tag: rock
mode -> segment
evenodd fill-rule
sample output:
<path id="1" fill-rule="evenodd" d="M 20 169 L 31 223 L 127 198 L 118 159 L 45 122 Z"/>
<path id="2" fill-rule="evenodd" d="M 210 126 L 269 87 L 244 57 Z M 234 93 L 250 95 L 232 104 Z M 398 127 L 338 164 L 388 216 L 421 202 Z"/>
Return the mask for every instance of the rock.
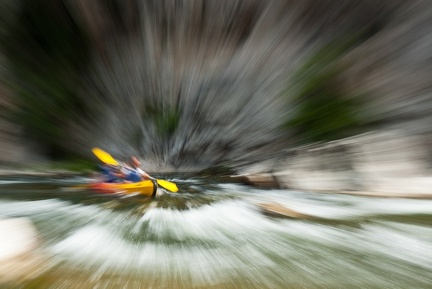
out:
<path id="1" fill-rule="evenodd" d="M 30 220 L 26 218 L 18 218 L 14 219 L 0 219 L 0 283 L 13 282 L 17 282 L 36 277 L 45 269 L 43 265 L 45 260 L 40 253 L 36 252 L 39 244 L 36 230 Z"/>
<path id="2" fill-rule="evenodd" d="M 278 182 L 276 178 L 275 178 L 273 174 L 265 173 L 267 174 L 256 174 L 246 175 L 247 184 L 251 184 L 251 185 L 259 187 L 274 188 L 278 188 L 280 187 Z"/>
<path id="3" fill-rule="evenodd" d="M 279 167 L 275 168 L 273 175 L 281 187 L 299 190 L 337 192 L 358 194 L 365 191 L 369 195 L 385 196 L 427 198 L 432 196 L 432 171 L 429 163 L 430 155 L 427 145 L 430 141 L 425 135 L 409 135 L 405 132 L 397 130 L 372 132 L 345 139 L 302 147 L 290 151 L 286 159 L 279 162 Z"/>
<path id="4" fill-rule="evenodd" d="M 247 184 L 248 182 L 248 180 L 246 176 L 242 175 L 232 175 L 228 176 L 219 176 L 215 177 L 219 183 L 234 183 Z"/>
<path id="5" fill-rule="evenodd" d="M 312 191 L 331 191 L 352 190 L 358 186 L 355 183 L 354 175 L 350 172 L 342 172 L 320 171 L 312 171 L 308 172 L 302 171 L 296 172 L 278 172 L 274 174 L 276 180 L 280 183 L 280 187 L 285 188 L 305 190 Z"/>
<path id="6" fill-rule="evenodd" d="M 312 216 L 301 213 L 298 212 L 294 210 L 283 206 L 277 203 L 260 203 L 256 205 L 261 209 L 262 213 L 269 215 L 278 217 L 282 217 L 298 219 L 310 219 L 314 218 Z"/>
<path id="7" fill-rule="evenodd" d="M 395 177 L 391 178 L 385 178 L 383 177 L 371 179 L 370 184 L 365 191 L 373 192 L 377 195 L 400 197 L 415 198 L 432 198 L 432 176 L 425 177 L 409 177 L 399 178 Z"/>

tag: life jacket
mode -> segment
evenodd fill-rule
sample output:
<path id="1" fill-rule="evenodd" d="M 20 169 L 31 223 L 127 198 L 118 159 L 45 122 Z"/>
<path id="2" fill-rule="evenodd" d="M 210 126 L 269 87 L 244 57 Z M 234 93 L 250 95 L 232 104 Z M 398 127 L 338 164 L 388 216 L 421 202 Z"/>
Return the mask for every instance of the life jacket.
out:
<path id="1" fill-rule="evenodd" d="M 132 169 L 128 169 L 125 180 L 127 181 L 134 182 L 140 182 L 142 179 L 139 173 L 136 171 Z"/>
<path id="2" fill-rule="evenodd" d="M 121 182 L 118 178 L 118 177 L 114 175 L 112 170 L 109 167 L 105 166 L 99 166 L 100 170 L 101 168 L 101 173 L 103 177 L 104 182 L 109 183 L 116 183 Z"/>

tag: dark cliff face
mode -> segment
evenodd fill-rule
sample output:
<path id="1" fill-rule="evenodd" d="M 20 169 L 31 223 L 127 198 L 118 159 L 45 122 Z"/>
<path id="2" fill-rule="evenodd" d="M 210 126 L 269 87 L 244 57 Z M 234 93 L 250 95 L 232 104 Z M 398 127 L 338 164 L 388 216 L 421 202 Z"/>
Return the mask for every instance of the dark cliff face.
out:
<path id="1" fill-rule="evenodd" d="M 52 38 L 45 39 L 54 50 L 66 53 L 44 53 L 41 47 L 26 46 L 28 40 L 24 38 L 16 42 L 23 54 L 41 53 L 43 62 L 32 65 L 25 63 L 26 73 L 8 72 L 4 77 L 15 82 L 11 89 L 17 103 L 30 94 L 35 97 L 25 98 L 31 109 L 35 106 L 32 101 L 44 107 L 52 107 L 48 112 L 39 114 L 29 110 L 28 120 L 35 116 L 38 122 L 22 122 L 27 131 L 34 131 L 34 124 L 39 123 L 40 135 L 47 135 L 36 140 L 70 152 L 86 155 L 92 146 L 102 146 L 121 157 L 133 154 L 141 155 L 150 165 L 180 168 L 220 165 L 237 166 L 277 157 L 280 150 L 294 145 L 299 140 L 320 141 L 347 136 L 378 127 L 415 125 L 419 133 L 429 133 L 424 121 L 430 115 L 430 72 L 427 64 L 431 58 L 431 4 L 426 1 L 307 1 L 88 1 L 81 0 L 50 7 L 49 2 L 39 3 L 41 11 L 54 11 L 63 15 L 49 22 L 42 21 L 39 14 L 28 8 L 30 1 L 23 1 L 12 10 L 16 20 L 3 27 L 20 31 L 27 27 L 29 35 L 45 35 L 41 30 L 51 31 Z M 24 12 L 41 21 L 36 32 L 31 25 L 25 26 Z M 13 54 L 5 53 L 9 64 L 17 61 Z M 65 28 L 66 33 L 52 31 L 53 26 Z M 74 48 L 66 51 L 60 37 Z M 63 69 L 49 69 L 48 63 Z M 42 74 L 42 78 L 25 76 Z M 53 122 L 56 129 L 48 128 Z M 70 110 L 63 109 L 72 103 Z"/>

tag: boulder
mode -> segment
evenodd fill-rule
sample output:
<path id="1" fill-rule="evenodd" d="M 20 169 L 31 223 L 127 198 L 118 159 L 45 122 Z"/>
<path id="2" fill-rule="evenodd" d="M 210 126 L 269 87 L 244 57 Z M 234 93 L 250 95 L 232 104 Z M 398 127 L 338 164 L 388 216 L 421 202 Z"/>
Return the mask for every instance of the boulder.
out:
<path id="1" fill-rule="evenodd" d="M 278 188 L 280 187 L 278 182 L 274 175 L 269 173 L 264 173 L 262 174 L 256 174 L 246 175 L 246 183 L 254 186 L 268 188 Z"/>
<path id="2" fill-rule="evenodd" d="M 257 205 L 264 214 L 272 216 L 279 217 L 298 219 L 312 219 L 313 217 L 314 216 L 307 215 L 281 205 L 278 203 L 273 202 L 269 203 L 261 203 L 257 204 Z"/>
<path id="3" fill-rule="evenodd" d="M 353 193 L 367 192 L 368 195 L 386 196 L 405 197 L 418 197 L 427 198 L 432 196 L 432 173 L 430 163 L 431 153 L 427 146 L 430 141 L 426 135 L 410 135 L 399 130 L 372 132 L 345 139 L 324 143 L 310 145 L 291 150 L 285 159 L 280 161 L 278 167 L 274 169 L 273 175 L 281 187 L 302 190 Z"/>
<path id="4" fill-rule="evenodd" d="M 44 271 L 44 259 L 41 254 L 37 251 L 39 244 L 36 230 L 30 220 L 26 218 L 17 218 L 13 219 L 0 219 L 0 283 L 14 282 L 18 282 L 39 276 L 38 275 Z"/>

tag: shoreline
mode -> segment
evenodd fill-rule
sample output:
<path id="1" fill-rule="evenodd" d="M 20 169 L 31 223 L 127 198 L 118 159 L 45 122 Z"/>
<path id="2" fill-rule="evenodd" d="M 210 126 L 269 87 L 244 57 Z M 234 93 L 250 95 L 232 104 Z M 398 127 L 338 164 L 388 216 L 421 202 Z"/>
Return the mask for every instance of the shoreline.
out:
<path id="1" fill-rule="evenodd" d="M 300 191 L 307 193 L 338 194 L 369 197 L 386 198 L 422 199 L 427 200 L 432 199 L 432 193 L 413 193 L 387 192 L 368 190 L 322 190 L 316 189 L 298 188 L 283 186 L 280 184 L 274 176 L 267 176 L 267 174 L 244 174 L 240 175 L 220 176 L 208 176 L 217 180 L 222 183 L 231 183 L 242 184 L 258 188 L 265 189 L 287 190 Z M 16 168 L 8 168 L 2 167 L 0 170 L 0 179 L 26 178 L 48 178 L 61 179 L 77 177 L 85 177 L 89 175 L 90 171 L 76 171 L 60 169 L 46 169 L 24 168 L 20 169 Z M 173 172 L 153 172 L 150 174 L 157 174 L 165 175 L 176 174 Z M 177 172 L 181 175 L 189 174 L 193 175 L 193 172 Z"/>

